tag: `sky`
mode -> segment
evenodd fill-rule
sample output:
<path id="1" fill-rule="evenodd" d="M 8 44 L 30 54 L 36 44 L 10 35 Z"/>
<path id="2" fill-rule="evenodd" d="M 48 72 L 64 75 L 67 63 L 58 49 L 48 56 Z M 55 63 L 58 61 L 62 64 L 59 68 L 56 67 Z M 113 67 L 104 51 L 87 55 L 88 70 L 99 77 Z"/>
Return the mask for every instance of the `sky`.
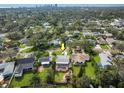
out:
<path id="1" fill-rule="evenodd" d="M 85 7 L 124 7 L 124 4 L 58 4 L 59 7 L 71 7 L 75 6 L 76 7 L 80 6 Z M 11 7 L 15 8 L 22 7 L 31 7 L 42 6 L 46 4 L 36 4 L 38 5 L 34 4 L 0 4 L 0 8 L 11 8 Z"/>

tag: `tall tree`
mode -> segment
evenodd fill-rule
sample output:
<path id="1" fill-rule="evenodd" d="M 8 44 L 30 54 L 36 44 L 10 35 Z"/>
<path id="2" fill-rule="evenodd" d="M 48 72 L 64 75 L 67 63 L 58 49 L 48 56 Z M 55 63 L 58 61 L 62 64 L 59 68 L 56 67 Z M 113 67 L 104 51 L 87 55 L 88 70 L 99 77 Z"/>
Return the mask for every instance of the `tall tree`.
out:
<path id="1" fill-rule="evenodd" d="M 35 73 L 31 78 L 29 82 L 30 82 L 30 84 L 33 88 L 37 88 L 43 86 L 41 84 L 41 80 Z"/>
<path id="2" fill-rule="evenodd" d="M 80 67 L 80 72 L 79 70 L 78 76 L 79 78 L 83 76 L 81 75 L 83 75 L 85 71 L 85 67 L 82 65 Z"/>

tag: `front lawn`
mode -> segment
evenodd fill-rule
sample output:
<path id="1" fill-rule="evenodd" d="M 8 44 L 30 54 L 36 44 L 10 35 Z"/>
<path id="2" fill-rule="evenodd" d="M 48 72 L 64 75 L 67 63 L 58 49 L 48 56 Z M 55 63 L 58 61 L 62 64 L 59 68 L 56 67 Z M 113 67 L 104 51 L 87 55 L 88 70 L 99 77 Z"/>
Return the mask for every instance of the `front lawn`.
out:
<path id="1" fill-rule="evenodd" d="M 64 72 L 56 72 L 55 77 L 55 82 L 62 82 L 63 80 L 63 78 L 65 74 Z"/>
<path id="2" fill-rule="evenodd" d="M 62 51 L 56 51 L 55 54 L 57 55 L 61 55 L 62 53 Z"/>
<path id="3" fill-rule="evenodd" d="M 94 56 L 94 60 L 96 63 L 100 63 L 100 59 L 99 55 L 95 55 L 97 56 Z"/>
<path id="4" fill-rule="evenodd" d="M 19 48 L 25 48 L 27 46 L 24 44 L 20 44 Z"/>
<path id="5" fill-rule="evenodd" d="M 92 62 L 88 62 L 86 63 L 87 65 L 85 68 L 85 72 L 86 76 L 87 76 L 92 79 L 95 79 L 96 78 L 95 73 L 95 69 L 92 65 Z"/>
<path id="6" fill-rule="evenodd" d="M 39 72 L 37 73 L 39 77 L 40 77 L 42 81 L 45 81 L 46 80 L 46 76 L 48 72 L 49 68 L 44 68 L 42 72 Z"/>
<path id="7" fill-rule="evenodd" d="M 31 72 L 28 72 L 24 73 L 22 77 L 16 78 L 14 77 L 10 85 L 10 87 L 19 87 L 26 86 L 30 86 L 30 80 L 33 75 L 33 73 Z"/>
<path id="8" fill-rule="evenodd" d="M 62 51 L 60 50 L 56 50 L 58 51 L 55 51 L 51 54 L 56 55 L 62 55 Z"/>
<path id="9" fill-rule="evenodd" d="M 109 45 L 100 45 L 102 49 L 109 49 Z"/>
<path id="10" fill-rule="evenodd" d="M 22 53 L 29 53 L 33 51 L 32 49 L 34 48 L 26 48 L 26 49 L 19 51 Z"/>
<path id="11" fill-rule="evenodd" d="M 79 74 L 80 68 L 79 66 L 73 66 L 73 74 L 76 76 Z"/>

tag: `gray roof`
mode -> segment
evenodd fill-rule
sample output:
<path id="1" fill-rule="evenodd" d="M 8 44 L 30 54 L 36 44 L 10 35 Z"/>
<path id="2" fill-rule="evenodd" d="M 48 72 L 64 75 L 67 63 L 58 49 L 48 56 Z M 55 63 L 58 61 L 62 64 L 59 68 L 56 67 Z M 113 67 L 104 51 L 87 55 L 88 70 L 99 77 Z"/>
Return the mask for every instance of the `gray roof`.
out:
<path id="1" fill-rule="evenodd" d="M 62 42 L 58 39 L 56 39 L 51 41 L 47 44 L 52 44 L 57 45 L 61 43 Z"/>
<path id="2" fill-rule="evenodd" d="M 14 70 L 15 62 L 8 62 L 0 64 L 0 69 L 3 69 L 3 72 L 1 74 L 4 76 L 12 74 Z"/>
<path id="3" fill-rule="evenodd" d="M 116 55 L 115 57 L 120 59 L 124 59 L 124 55 L 119 54 L 121 55 Z"/>
<path id="4" fill-rule="evenodd" d="M 41 57 L 39 61 L 41 62 L 45 62 L 50 61 L 50 58 L 48 57 L 43 57 L 42 59 Z"/>
<path id="5" fill-rule="evenodd" d="M 27 64 L 31 63 L 34 64 L 34 58 L 21 58 L 23 59 L 18 59 L 16 63 L 18 64 L 16 65 L 23 64 Z"/>
<path id="6" fill-rule="evenodd" d="M 69 60 L 68 56 L 64 55 L 58 55 L 56 60 L 56 64 L 69 64 Z"/>
<path id="7" fill-rule="evenodd" d="M 16 77 L 21 76 L 22 76 L 24 68 L 25 69 L 33 68 L 34 63 L 34 59 L 32 58 L 24 58 L 22 59 L 18 59 L 16 63 L 17 63 L 16 66 L 15 71 L 15 75 Z"/>
<path id="8" fill-rule="evenodd" d="M 48 57 L 42 57 L 44 58 L 40 58 L 39 60 L 41 63 L 42 64 L 49 64 L 50 62 L 50 58 Z"/>
<path id="9" fill-rule="evenodd" d="M 13 73 L 14 68 L 15 64 L 15 62 L 8 62 L 7 64 L 6 62 L 6 67 L 4 71 L 4 75 Z"/>
<path id="10" fill-rule="evenodd" d="M 26 38 L 25 38 L 21 40 L 21 43 L 26 44 L 30 43 L 28 42 L 30 41 Z"/>
<path id="11" fill-rule="evenodd" d="M 0 74 L 3 74 L 3 72 L 5 68 L 5 63 L 1 63 L 0 66 Z"/>

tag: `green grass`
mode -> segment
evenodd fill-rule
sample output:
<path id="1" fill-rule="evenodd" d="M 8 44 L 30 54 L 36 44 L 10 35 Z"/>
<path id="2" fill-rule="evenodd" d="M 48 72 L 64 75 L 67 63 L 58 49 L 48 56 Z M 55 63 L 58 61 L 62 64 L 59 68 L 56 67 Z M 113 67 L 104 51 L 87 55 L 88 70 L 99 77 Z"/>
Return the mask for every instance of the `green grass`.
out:
<path id="1" fill-rule="evenodd" d="M 21 48 L 25 48 L 26 46 L 24 44 L 20 44 L 19 48 L 20 47 Z"/>
<path id="2" fill-rule="evenodd" d="M 93 67 L 91 62 L 87 62 L 87 66 L 85 68 L 85 72 L 86 76 L 87 76 L 92 79 L 93 79 L 97 78 L 95 76 L 95 68 Z"/>
<path id="3" fill-rule="evenodd" d="M 96 63 L 100 63 L 100 59 L 99 55 L 95 55 L 97 56 L 94 56 L 94 59 Z"/>
<path id="4" fill-rule="evenodd" d="M 18 78 L 13 78 L 13 79 L 10 85 L 12 87 L 16 87 L 29 86 L 30 85 L 30 81 L 29 83 L 31 76 L 32 78 L 33 74 L 32 72 L 27 72 L 25 73 L 24 73 L 22 77 Z"/>
<path id="5" fill-rule="evenodd" d="M 50 68 L 43 68 L 45 69 L 41 72 L 36 73 L 38 74 L 38 75 L 41 79 L 41 80 L 45 81 L 46 79 L 46 75 L 49 69 Z"/>
<path id="6" fill-rule="evenodd" d="M 28 53 L 32 52 L 32 48 L 28 48 L 21 51 L 23 53 Z"/>
<path id="7" fill-rule="evenodd" d="M 52 53 L 56 55 L 61 55 L 62 53 L 62 51 L 56 51 Z"/>
<path id="8" fill-rule="evenodd" d="M 80 70 L 80 67 L 78 66 L 73 66 L 73 74 L 77 76 Z"/>
<path id="9" fill-rule="evenodd" d="M 33 72 L 26 72 L 28 73 L 24 73 L 23 76 L 24 77 L 17 78 L 13 78 L 13 79 L 10 86 L 12 87 L 16 87 L 29 86 L 30 84 L 30 80 L 33 75 Z M 48 71 L 49 68 L 43 68 L 45 69 L 41 72 L 37 72 L 37 74 L 41 79 L 41 80 L 45 81 L 46 79 L 46 75 Z"/>
<path id="10" fill-rule="evenodd" d="M 55 77 L 55 82 L 61 82 L 63 80 L 63 76 L 66 74 L 62 72 L 56 72 Z"/>
<path id="11" fill-rule="evenodd" d="M 100 45 L 102 49 L 109 49 L 109 46 L 107 45 Z"/>
<path id="12" fill-rule="evenodd" d="M 56 51 L 56 53 L 55 51 L 56 55 L 61 55 L 63 53 L 60 51 Z"/>

